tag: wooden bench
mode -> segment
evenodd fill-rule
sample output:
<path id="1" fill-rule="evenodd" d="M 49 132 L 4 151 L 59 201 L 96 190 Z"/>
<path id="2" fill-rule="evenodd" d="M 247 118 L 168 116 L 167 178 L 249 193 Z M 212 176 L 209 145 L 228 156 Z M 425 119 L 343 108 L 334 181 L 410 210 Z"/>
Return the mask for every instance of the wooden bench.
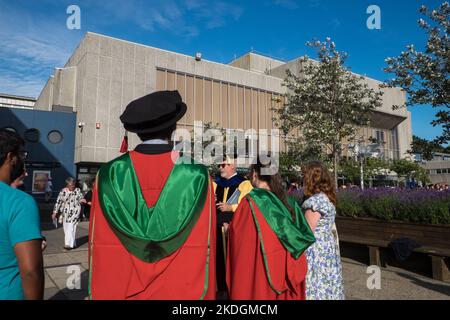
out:
<path id="1" fill-rule="evenodd" d="M 369 251 L 369 260 L 371 265 L 376 265 L 381 267 L 380 248 L 389 248 L 392 241 L 403 238 L 407 238 L 418 242 L 421 246 L 413 250 L 413 252 L 427 254 L 431 258 L 433 278 L 441 281 L 450 282 L 450 272 L 447 262 L 450 256 L 450 226 L 440 226 L 413 224 L 395 221 L 393 222 L 381 221 L 373 219 L 337 217 L 336 222 L 340 242 L 364 245 L 368 247 Z"/>

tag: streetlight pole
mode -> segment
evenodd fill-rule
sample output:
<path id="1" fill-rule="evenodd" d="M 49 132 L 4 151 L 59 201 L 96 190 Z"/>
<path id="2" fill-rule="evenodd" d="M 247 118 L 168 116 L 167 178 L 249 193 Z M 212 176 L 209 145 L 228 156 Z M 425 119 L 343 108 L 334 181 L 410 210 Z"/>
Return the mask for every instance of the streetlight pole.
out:
<path id="1" fill-rule="evenodd" d="M 363 167 L 364 163 L 364 158 L 362 154 L 360 156 L 360 167 L 361 183 L 361 190 L 364 190 L 364 171 Z"/>

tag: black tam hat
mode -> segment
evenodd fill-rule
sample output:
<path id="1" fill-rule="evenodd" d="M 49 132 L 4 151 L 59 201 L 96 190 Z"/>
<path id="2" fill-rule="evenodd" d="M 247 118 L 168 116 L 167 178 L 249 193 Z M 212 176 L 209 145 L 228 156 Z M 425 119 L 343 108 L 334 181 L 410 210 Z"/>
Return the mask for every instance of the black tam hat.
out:
<path id="1" fill-rule="evenodd" d="M 183 101 L 178 91 L 160 91 L 145 96 L 131 102 L 126 108 L 120 118 L 126 130 L 138 134 L 147 134 L 156 133 L 169 128 L 174 125 L 183 117 L 187 110 L 187 106 Z"/>

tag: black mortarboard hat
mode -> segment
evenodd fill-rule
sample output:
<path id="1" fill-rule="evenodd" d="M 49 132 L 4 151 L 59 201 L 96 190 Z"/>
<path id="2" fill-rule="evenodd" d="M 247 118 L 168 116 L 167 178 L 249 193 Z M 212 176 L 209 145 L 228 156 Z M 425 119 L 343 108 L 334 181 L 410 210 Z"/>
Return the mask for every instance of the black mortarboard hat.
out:
<path id="1" fill-rule="evenodd" d="M 120 117 L 120 119 L 124 125 L 125 129 L 131 132 L 141 134 L 155 133 L 167 129 L 174 125 L 183 117 L 187 110 L 187 106 L 183 101 L 178 91 L 160 91 L 145 96 L 131 102 Z"/>

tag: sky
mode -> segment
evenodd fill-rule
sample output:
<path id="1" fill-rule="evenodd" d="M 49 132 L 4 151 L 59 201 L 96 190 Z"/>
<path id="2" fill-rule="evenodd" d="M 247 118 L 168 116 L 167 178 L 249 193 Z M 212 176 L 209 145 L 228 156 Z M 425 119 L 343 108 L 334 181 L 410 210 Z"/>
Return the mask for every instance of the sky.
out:
<path id="1" fill-rule="evenodd" d="M 384 73 L 385 58 L 398 56 L 408 44 L 414 44 L 417 50 L 424 48 L 427 37 L 423 30 L 418 27 L 417 21 L 421 16 L 418 11 L 422 4 L 436 9 L 444 0 L 262 0 L 256 1 L 242 0 L 238 1 L 180 0 L 82 0 L 0 0 L 0 92 L 34 97 L 38 96 L 54 68 L 63 67 L 87 31 L 94 32 L 155 47 L 190 55 L 201 52 L 204 59 L 225 63 L 251 50 L 284 60 L 291 60 L 303 55 L 315 56 L 313 49 L 306 47 L 305 42 L 315 39 L 322 40 L 331 37 L 339 49 L 349 54 L 347 65 L 355 72 L 382 81 L 388 80 L 392 76 Z M 437 111 L 428 106 L 415 106 L 409 109 L 412 114 L 413 134 L 432 140 L 441 133 L 441 129 L 430 125 Z M 65 24 L 69 16 L 66 9 L 71 5 L 79 5 L 81 16 L 81 30 L 69 30 Z M 371 30 L 367 27 L 367 8 L 371 5 L 377 5 L 381 11 L 381 30 Z"/>

